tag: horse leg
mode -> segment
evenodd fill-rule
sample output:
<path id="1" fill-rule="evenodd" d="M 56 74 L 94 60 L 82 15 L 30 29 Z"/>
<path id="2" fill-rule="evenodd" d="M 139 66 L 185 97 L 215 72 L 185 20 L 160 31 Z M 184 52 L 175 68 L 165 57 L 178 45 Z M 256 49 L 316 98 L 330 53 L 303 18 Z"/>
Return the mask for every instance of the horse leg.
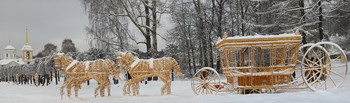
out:
<path id="1" fill-rule="evenodd" d="M 101 97 L 104 97 L 105 95 L 105 88 L 107 85 L 107 83 L 109 80 L 108 76 L 104 76 L 103 79 L 102 88 L 101 86 L 100 93 Z"/>
<path id="2" fill-rule="evenodd" d="M 130 89 L 130 88 L 132 84 L 131 84 L 129 81 L 127 85 L 126 92 L 129 96 L 131 92 Z"/>
<path id="3" fill-rule="evenodd" d="M 111 96 L 110 92 L 111 86 L 111 84 L 109 82 L 107 85 L 108 92 L 108 96 Z"/>
<path id="4" fill-rule="evenodd" d="M 105 84 L 106 83 L 102 83 L 101 85 L 100 92 L 100 96 L 103 97 L 104 97 Z"/>
<path id="5" fill-rule="evenodd" d="M 130 89 L 131 86 L 133 90 L 134 86 L 133 88 L 134 84 L 133 79 L 131 79 L 125 83 L 124 86 L 123 92 L 125 96 L 126 94 L 130 95 L 131 91 L 131 87 Z"/>
<path id="6" fill-rule="evenodd" d="M 136 85 L 136 95 L 139 95 L 140 85 L 139 87 L 139 82 L 137 82 Z"/>
<path id="7" fill-rule="evenodd" d="M 103 97 L 105 96 L 105 88 L 107 85 L 106 84 L 108 83 L 105 82 L 101 84 L 100 92 L 100 96 Z"/>
<path id="8" fill-rule="evenodd" d="M 77 99 L 78 95 L 78 91 L 80 88 L 80 84 L 75 84 L 74 86 L 75 96 Z"/>
<path id="9" fill-rule="evenodd" d="M 171 80 L 168 80 L 167 87 L 167 93 L 168 95 L 171 94 Z"/>
<path id="10" fill-rule="evenodd" d="M 106 81 L 104 85 L 104 88 L 107 87 L 107 90 L 108 96 L 112 96 L 110 94 L 110 81 L 107 75 L 106 78 L 105 76 Z"/>
<path id="11" fill-rule="evenodd" d="M 140 78 L 136 78 L 130 83 L 132 86 L 133 96 L 135 96 L 139 94 L 139 84 Z"/>
<path id="12" fill-rule="evenodd" d="M 161 89 L 161 95 L 164 95 L 165 94 L 165 90 L 167 86 L 167 81 L 165 80 L 166 79 L 161 76 L 158 77 L 164 82 L 164 84 Z"/>
<path id="13" fill-rule="evenodd" d="M 61 97 L 62 100 L 63 98 L 64 93 L 63 89 L 67 86 L 67 82 L 65 82 L 61 87 L 60 91 Z"/>
<path id="14" fill-rule="evenodd" d="M 97 92 L 100 88 L 100 82 L 99 84 L 95 89 L 95 99 L 98 94 L 98 92 Z"/>
<path id="15" fill-rule="evenodd" d="M 133 83 L 132 86 L 133 96 L 134 96 L 138 95 L 136 93 L 137 90 L 136 83 Z"/>
<path id="16" fill-rule="evenodd" d="M 128 87 L 130 89 L 128 85 L 130 81 L 128 81 L 124 84 L 123 91 L 124 96 L 127 94 L 129 94 L 127 90 L 128 90 Z"/>
<path id="17" fill-rule="evenodd" d="M 170 76 L 166 76 L 167 80 L 167 93 L 168 95 L 171 94 L 171 81 L 172 83 Z"/>
<path id="18" fill-rule="evenodd" d="M 72 84 L 68 84 L 67 87 L 67 97 L 70 98 L 71 92 Z"/>

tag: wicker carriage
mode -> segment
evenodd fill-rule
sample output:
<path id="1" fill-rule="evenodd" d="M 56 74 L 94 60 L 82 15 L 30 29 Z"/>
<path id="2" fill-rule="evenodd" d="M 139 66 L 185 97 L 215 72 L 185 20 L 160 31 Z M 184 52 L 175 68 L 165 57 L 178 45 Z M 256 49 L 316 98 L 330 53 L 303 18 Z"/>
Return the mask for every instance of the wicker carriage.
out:
<path id="1" fill-rule="evenodd" d="M 197 94 L 215 94 L 219 92 L 233 92 L 246 94 L 247 92 L 252 93 L 260 93 L 267 90 L 276 92 L 276 88 L 283 88 L 287 87 L 292 88 L 304 88 L 308 87 L 314 90 L 321 89 L 325 90 L 331 88 L 336 88 L 344 81 L 347 73 L 347 65 L 346 56 L 339 46 L 333 43 L 326 42 L 322 42 L 315 44 L 309 44 L 298 47 L 301 41 L 301 37 L 298 32 L 292 34 L 270 35 L 260 35 L 240 37 L 228 37 L 225 33 L 223 39 L 219 39 L 216 45 L 220 59 L 223 74 L 226 76 L 226 82 L 222 82 L 218 73 L 213 69 L 208 67 L 204 67 L 195 74 L 192 80 L 192 89 Z M 331 74 L 341 78 L 334 80 L 331 75 Z M 336 62 L 337 66 L 331 66 Z M 332 82 L 324 85 L 327 81 Z M 333 71 L 336 67 L 338 71 Z M 329 84 L 335 85 L 330 87 Z M 331 56 L 336 55 L 335 58 Z M 338 70 L 343 70 L 339 72 Z"/>

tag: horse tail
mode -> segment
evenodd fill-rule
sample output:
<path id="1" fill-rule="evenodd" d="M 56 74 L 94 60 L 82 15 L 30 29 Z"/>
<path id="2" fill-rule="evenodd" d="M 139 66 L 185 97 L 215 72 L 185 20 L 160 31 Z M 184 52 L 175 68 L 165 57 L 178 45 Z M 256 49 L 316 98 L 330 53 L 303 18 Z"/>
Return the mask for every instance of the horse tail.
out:
<path id="1" fill-rule="evenodd" d="M 172 68 L 176 75 L 181 78 L 184 78 L 184 75 L 185 74 L 181 73 L 181 69 L 178 64 L 178 63 L 174 58 L 170 57 L 169 59 L 171 62 L 173 67 Z"/>

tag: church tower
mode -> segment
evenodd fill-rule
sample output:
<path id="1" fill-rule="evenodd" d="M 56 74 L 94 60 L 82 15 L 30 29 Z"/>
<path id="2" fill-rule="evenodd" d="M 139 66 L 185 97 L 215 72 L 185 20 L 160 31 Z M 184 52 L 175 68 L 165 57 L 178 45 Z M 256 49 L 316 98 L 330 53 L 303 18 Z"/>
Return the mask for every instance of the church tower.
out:
<path id="1" fill-rule="evenodd" d="M 31 46 L 29 45 L 28 38 L 28 31 L 26 27 L 26 44 L 23 46 L 22 51 L 22 56 L 23 62 L 27 63 L 25 64 L 30 64 L 34 62 L 33 57 L 33 50 Z"/>
<path id="2" fill-rule="evenodd" d="M 4 54 L 4 59 L 16 59 L 16 48 L 11 45 L 10 46 L 11 43 L 8 44 L 10 45 L 7 45 L 4 50 L 5 56 Z"/>

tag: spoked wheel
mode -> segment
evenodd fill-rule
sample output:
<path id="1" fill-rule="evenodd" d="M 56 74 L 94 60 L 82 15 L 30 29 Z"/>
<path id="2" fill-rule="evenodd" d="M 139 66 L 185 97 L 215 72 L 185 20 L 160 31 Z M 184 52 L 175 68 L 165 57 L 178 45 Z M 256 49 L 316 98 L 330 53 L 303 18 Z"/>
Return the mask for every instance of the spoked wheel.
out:
<path id="1" fill-rule="evenodd" d="M 205 68 L 200 69 L 194 76 L 191 82 L 191 86 L 193 91 L 198 95 L 217 94 L 219 90 L 222 86 L 220 83 L 220 77 L 218 73 L 213 68 L 207 67 L 203 67 Z"/>
<path id="2" fill-rule="evenodd" d="M 292 81 L 291 83 L 297 86 L 305 84 L 304 83 L 304 81 L 301 74 L 301 70 L 302 66 L 308 66 L 308 65 L 302 62 L 303 57 L 305 52 L 312 46 L 315 44 L 313 43 L 309 43 L 307 44 L 306 44 L 302 46 L 299 48 L 297 56 L 298 56 L 297 59 L 297 63 L 294 73 L 292 75 Z"/>
<path id="3" fill-rule="evenodd" d="M 303 79 L 308 87 L 313 90 L 324 90 L 336 88 L 340 86 L 342 84 L 346 77 L 347 73 L 347 67 L 348 69 L 346 56 L 342 49 L 336 44 L 329 42 L 321 42 L 314 45 L 308 49 L 303 58 L 303 62 L 309 65 L 310 66 L 302 67 L 302 69 Z"/>
<path id="4" fill-rule="evenodd" d="M 265 88 L 264 93 L 272 94 L 275 93 L 274 90 L 275 89 L 266 89 Z"/>
<path id="5" fill-rule="evenodd" d="M 262 93 L 260 89 L 252 89 L 247 91 L 250 91 L 246 94 L 261 94 Z"/>

